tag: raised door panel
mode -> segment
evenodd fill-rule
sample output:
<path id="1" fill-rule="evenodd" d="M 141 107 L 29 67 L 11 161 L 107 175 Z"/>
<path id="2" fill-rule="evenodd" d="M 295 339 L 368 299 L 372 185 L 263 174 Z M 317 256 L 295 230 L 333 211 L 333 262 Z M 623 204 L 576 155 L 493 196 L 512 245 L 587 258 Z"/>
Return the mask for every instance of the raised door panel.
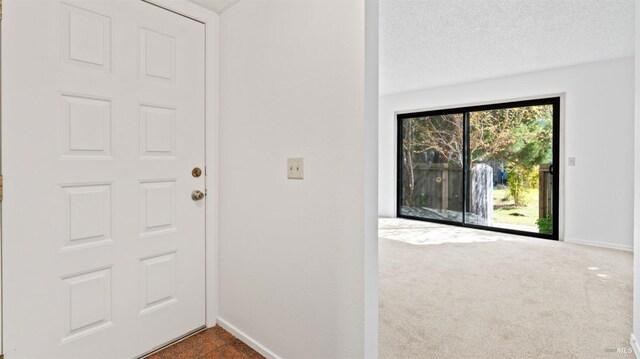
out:
<path id="1" fill-rule="evenodd" d="M 105 184 L 73 185 L 66 185 L 62 187 L 64 197 L 63 201 L 64 205 L 63 212 L 65 215 L 65 222 L 68 226 L 62 226 L 69 232 L 64 237 L 63 249 L 67 250 L 83 248 L 87 246 L 97 245 L 112 242 L 111 235 L 111 229 L 112 225 L 111 218 L 111 184 Z"/>
<path id="2" fill-rule="evenodd" d="M 147 79 L 171 82 L 175 79 L 176 38 L 158 31 L 142 28 L 140 30 L 140 63 L 142 76 Z"/>
<path id="3" fill-rule="evenodd" d="M 90 10 L 77 6 L 66 4 L 61 5 L 61 52 L 63 61 L 74 66 L 80 66 L 109 71 L 111 66 L 111 17 L 93 10 Z"/>
<path id="4" fill-rule="evenodd" d="M 141 214 L 140 218 L 141 230 L 141 235 L 145 236 L 176 231 L 176 210 L 175 206 L 176 198 L 175 180 L 155 180 L 157 181 L 141 182 Z"/>
<path id="5" fill-rule="evenodd" d="M 176 153 L 176 110 L 173 108 L 154 105 L 140 105 L 140 153 L 141 157 L 174 157 Z"/>
<path id="6" fill-rule="evenodd" d="M 140 313 L 143 315 L 170 305 L 178 301 L 176 294 L 176 253 L 172 252 L 143 259 L 140 264 L 140 278 L 141 308 Z"/>
<path id="7" fill-rule="evenodd" d="M 104 330 L 113 325 L 111 311 L 112 313 L 111 268 L 103 268 L 79 274 L 71 275 L 62 279 L 63 285 L 63 295 L 64 309 L 63 338 L 60 344 L 63 345 L 101 330 Z"/>
<path id="8" fill-rule="evenodd" d="M 62 102 L 60 131 L 63 157 L 111 157 L 111 100 L 83 95 L 62 94 L 61 99 Z"/>

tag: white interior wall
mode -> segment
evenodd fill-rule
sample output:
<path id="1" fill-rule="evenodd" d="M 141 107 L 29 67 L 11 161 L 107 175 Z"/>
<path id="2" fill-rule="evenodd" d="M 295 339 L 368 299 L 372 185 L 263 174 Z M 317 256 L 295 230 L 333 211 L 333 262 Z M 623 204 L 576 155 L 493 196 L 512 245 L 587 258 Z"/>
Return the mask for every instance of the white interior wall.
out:
<path id="1" fill-rule="evenodd" d="M 634 239 L 634 253 L 640 253 L 640 36 L 635 36 L 636 45 L 635 68 L 634 80 L 635 82 L 635 96 L 634 147 Z M 634 254 L 633 285 L 633 330 L 631 336 L 631 344 L 637 358 L 640 358 L 640 347 L 637 339 L 640 335 L 640 258 Z M 640 6 L 636 6 L 636 15 L 635 19 L 636 29 L 640 29 Z M 638 5 L 638 0 L 635 4 Z"/>
<path id="2" fill-rule="evenodd" d="M 395 113 L 434 108 L 443 108 L 560 94 L 564 94 L 564 133 L 564 151 L 561 155 L 564 177 L 564 233 L 560 233 L 566 241 L 580 242 L 622 249 L 633 249 L 633 173 L 634 63 L 633 57 L 560 68 L 482 81 L 384 96 L 380 100 L 379 123 L 379 216 L 396 216 L 396 126 Z M 575 167 L 565 166 L 568 155 L 577 158 Z"/>
<path id="3" fill-rule="evenodd" d="M 365 0 L 365 95 L 364 104 L 365 108 L 364 125 L 364 199 L 365 203 L 364 210 L 364 327 L 364 358 L 378 358 L 378 319 L 379 307 L 378 294 L 378 198 L 378 123 L 379 87 L 379 0 Z"/>
<path id="4" fill-rule="evenodd" d="M 352 358 L 376 356 L 377 308 L 375 281 L 370 275 L 376 266 L 376 160 L 377 90 L 364 92 L 377 81 L 377 65 L 365 62 L 365 0 L 314 1 L 308 0 L 243 0 L 220 15 L 220 132 L 219 323 L 270 357 L 295 358 Z M 304 157 L 305 180 L 287 180 L 286 157 Z M 377 17 L 367 19 L 367 32 L 377 31 Z M 377 39 L 368 36 L 368 44 L 377 46 Z M 367 14 L 373 15 L 372 2 L 367 3 Z M 378 52 L 367 47 L 368 56 Z M 371 119 L 365 122 L 365 112 Z"/>

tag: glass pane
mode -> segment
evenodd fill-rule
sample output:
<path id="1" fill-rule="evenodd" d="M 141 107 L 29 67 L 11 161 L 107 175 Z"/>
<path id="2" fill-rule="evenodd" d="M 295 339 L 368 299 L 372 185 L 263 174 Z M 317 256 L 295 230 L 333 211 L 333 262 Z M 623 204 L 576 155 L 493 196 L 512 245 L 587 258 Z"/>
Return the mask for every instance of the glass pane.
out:
<path id="1" fill-rule="evenodd" d="M 463 154 L 464 150 L 463 141 L 463 114 L 448 114 L 448 115 L 424 117 L 402 120 L 402 193 L 400 215 L 431 219 L 462 222 L 463 204 Z"/>
<path id="2" fill-rule="evenodd" d="M 552 234 L 553 214 L 552 216 L 553 191 L 552 176 L 549 171 L 553 155 L 553 105 L 542 105 L 473 112 L 469 113 L 469 150 L 470 154 L 468 204 L 466 218 L 466 223 L 537 233 Z"/>

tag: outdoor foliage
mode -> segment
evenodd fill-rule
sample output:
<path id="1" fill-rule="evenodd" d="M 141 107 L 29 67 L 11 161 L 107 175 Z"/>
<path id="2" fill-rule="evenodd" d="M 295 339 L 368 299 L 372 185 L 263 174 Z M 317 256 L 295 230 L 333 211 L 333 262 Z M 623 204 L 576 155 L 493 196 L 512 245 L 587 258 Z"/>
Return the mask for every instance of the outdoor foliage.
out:
<path id="1" fill-rule="evenodd" d="M 509 188 L 517 206 L 524 206 L 526 190 L 537 187 L 537 173 L 539 164 L 551 161 L 552 149 L 552 106 L 546 105 L 473 112 L 470 113 L 469 126 L 470 145 L 469 153 L 472 164 L 479 163 L 499 164 L 505 168 L 509 176 L 508 180 Z M 414 178 L 414 171 L 418 163 L 443 163 L 463 167 L 464 150 L 463 139 L 464 125 L 462 113 L 405 120 L 403 129 L 404 133 L 403 152 L 405 179 L 404 203 L 412 205 Z"/>
<path id="2" fill-rule="evenodd" d="M 529 200 L 525 195 L 529 189 L 537 188 L 538 184 L 538 172 L 539 166 L 527 167 L 518 165 L 513 162 L 509 162 L 506 167 L 506 170 L 508 174 L 509 191 L 515 203 L 516 207 L 526 206 L 529 202 Z"/>
<path id="3" fill-rule="evenodd" d="M 508 174 L 508 181 L 510 192 L 514 199 L 516 207 L 526 205 L 524 193 L 529 189 L 537 188 L 539 164 L 551 161 L 552 151 L 552 106 L 533 106 L 528 107 L 480 112 L 476 113 L 485 118 L 478 121 L 482 127 L 485 123 L 501 122 L 506 127 L 500 137 L 504 137 L 501 144 L 493 154 L 493 159 L 504 163 Z"/>
<path id="4" fill-rule="evenodd" d="M 536 225 L 537 223 L 539 229 L 539 233 L 546 234 L 552 234 L 553 230 L 553 219 L 551 214 L 546 217 L 537 219 L 536 221 Z"/>
<path id="5" fill-rule="evenodd" d="M 404 120 L 403 125 L 404 140 L 403 145 L 403 162 L 405 184 L 403 194 L 403 203 L 410 206 L 415 206 L 414 199 L 415 181 L 415 169 L 419 163 L 439 163 L 450 164 L 462 169 L 463 157 L 463 131 L 461 115 L 444 115 Z M 424 203 L 426 194 L 420 194 L 418 206 Z"/>

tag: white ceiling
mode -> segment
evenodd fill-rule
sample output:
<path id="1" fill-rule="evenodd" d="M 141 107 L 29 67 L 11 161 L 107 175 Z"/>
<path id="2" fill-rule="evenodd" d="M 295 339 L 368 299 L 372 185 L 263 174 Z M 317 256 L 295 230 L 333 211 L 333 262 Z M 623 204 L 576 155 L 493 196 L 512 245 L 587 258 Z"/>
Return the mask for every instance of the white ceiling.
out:
<path id="1" fill-rule="evenodd" d="M 389 0 L 380 0 L 380 93 L 387 94 L 440 86 L 619 57 L 632 56 L 634 52 L 634 0 Z"/>
<path id="2" fill-rule="evenodd" d="M 217 12 L 215 13 L 220 13 L 236 3 L 241 0 L 188 0 L 208 9 Z"/>

